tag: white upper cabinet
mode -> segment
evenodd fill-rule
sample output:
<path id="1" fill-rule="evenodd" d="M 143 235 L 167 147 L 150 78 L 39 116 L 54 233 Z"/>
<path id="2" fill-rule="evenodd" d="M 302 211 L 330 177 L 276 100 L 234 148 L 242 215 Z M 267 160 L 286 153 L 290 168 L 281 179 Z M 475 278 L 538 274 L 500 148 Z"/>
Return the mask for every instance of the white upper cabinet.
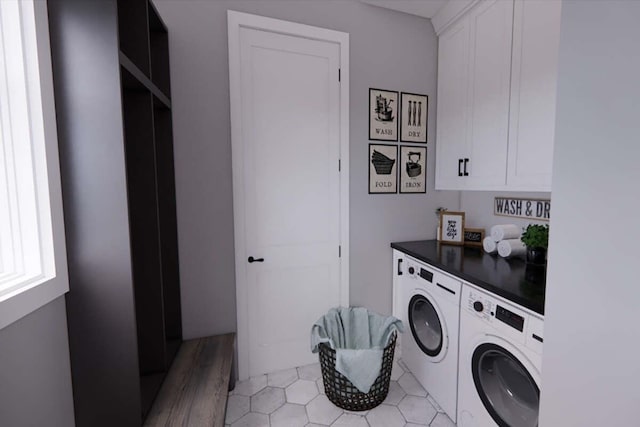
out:
<path id="1" fill-rule="evenodd" d="M 467 135 L 468 87 L 469 65 L 469 27 L 466 21 L 460 21 L 455 24 L 445 33 L 440 36 L 439 43 L 438 72 L 438 88 L 436 152 L 437 164 L 436 189 L 439 185 L 449 189 L 462 189 L 463 159 L 467 152 Z"/>
<path id="2" fill-rule="evenodd" d="M 552 157 L 555 117 L 555 91 L 559 34 L 560 0 L 482 0 L 474 3 L 458 14 L 457 18 L 449 22 L 439 35 L 438 99 L 436 154 L 436 189 L 463 190 L 505 190 L 550 191 Z"/>
<path id="3" fill-rule="evenodd" d="M 543 191 L 551 191 L 551 180 L 555 124 L 556 90 L 560 28 L 561 2 L 545 0 L 516 0 L 514 14 L 514 27 L 509 142 L 508 167 L 507 183 L 512 188 L 520 190 Z"/>
<path id="4" fill-rule="evenodd" d="M 513 1 L 491 0 L 482 2 L 469 12 L 471 56 L 470 69 L 470 118 L 467 129 L 469 151 L 464 160 L 465 171 L 468 175 L 466 189 L 480 189 L 504 185 L 506 175 L 505 168 L 507 157 L 507 143 L 509 127 L 509 100 L 511 57 L 513 14 Z"/>

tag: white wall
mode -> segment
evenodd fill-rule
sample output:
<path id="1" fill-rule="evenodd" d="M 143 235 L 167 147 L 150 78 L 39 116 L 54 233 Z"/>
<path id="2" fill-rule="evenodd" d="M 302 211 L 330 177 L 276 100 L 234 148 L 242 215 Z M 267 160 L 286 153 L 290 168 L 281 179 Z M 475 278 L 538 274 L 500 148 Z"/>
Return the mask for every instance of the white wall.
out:
<path id="1" fill-rule="evenodd" d="M 33 426 L 74 427 L 74 415 L 65 304 L 65 299 L 61 297 L 0 330 L 0 425 L 8 427 L 29 427 Z"/>
<path id="2" fill-rule="evenodd" d="M 154 0 L 169 29 L 174 136 L 184 337 L 189 338 L 236 330 L 233 223 L 226 11 L 229 9 L 338 30 L 350 33 L 350 117 L 350 182 L 351 304 L 365 306 L 383 313 L 391 313 L 391 241 L 434 238 L 437 219 L 434 213 L 435 207 L 444 206 L 454 211 L 459 207 L 458 192 L 437 192 L 433 189 L 437 56 L 437 40 L 430 22 L 425 19 L 364 4 L 356 0 L 252 0 L 180 1 Z M 427 195 L 368 195 L 368 91 L 369 87 L 429 94 L 429 106 Z"/>
<path id="3" fill-rule="evenodd" d="M 558 91 L 553 196 L 545 318 L 545 343 L 542 378 L 541 427 L 640 426 L 640 331 L 638 265 L 640 193 L 637 186 L 640 181 L 640 56 L 638 48 L 640 37 L 640 1 L 594 1 L 570 0 L 563 3 Z"/>

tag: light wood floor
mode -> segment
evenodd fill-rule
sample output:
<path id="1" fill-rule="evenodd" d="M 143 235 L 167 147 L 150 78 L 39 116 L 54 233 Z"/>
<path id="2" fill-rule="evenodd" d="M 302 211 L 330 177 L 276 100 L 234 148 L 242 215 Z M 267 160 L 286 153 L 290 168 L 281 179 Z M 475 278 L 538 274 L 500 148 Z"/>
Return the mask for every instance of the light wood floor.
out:
<path id="1" fill-rule="evenodd" d="M 233 357 L 235 334 L 227 334 L 192 340 L 188 340 L 183 343 L 147 418 L 144 425 L 150 427 L 169 426 L 173 427 L 184 426 L 194 427 L 203 426 L 224 426 L 226 404 Z"/>

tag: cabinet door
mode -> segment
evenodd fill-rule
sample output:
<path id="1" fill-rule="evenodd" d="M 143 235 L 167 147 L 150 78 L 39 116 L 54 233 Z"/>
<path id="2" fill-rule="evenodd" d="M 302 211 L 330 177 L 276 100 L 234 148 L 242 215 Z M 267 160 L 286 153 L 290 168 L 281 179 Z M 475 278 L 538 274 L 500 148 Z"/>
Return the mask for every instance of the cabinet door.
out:
<path id="1" fill-rule="evenodd" d="M 508 186 L 513 189 L 535 191 L 550 191 L 554 140 L 556 91 L 561 2 L 544 0 L 516 0 L 514 14 L 514 32 L 508 164 Z"/>
<path id="2" fill-rule="evenodd" d="M 469 12 L 469 22 L 471 46 L 470 73 L 470 115 L 467 130 L 470 143 L 469 160 L 466 171 L 470 174 L 464 188 L 471 189 L 498 189 L 506 184 L 506 177 L 510 84 L 513 17 L 513 1 L 494 0 L 481 3 Z"/>
<path id="3" fill-rule="evenodd" d="M 455 190 L 462 189 L 464 184 L 464 178 L 459 176 L 461 170 L 459 161 L 467 155 L 467 134 L 469 63 L 469 33 L 468 20 L 463 18 L 444 33 L 440 35 L 439 42 L 438 67 L 437 126 L 436 159 L 436 177 L 435 188 L 439 190 Z"/>

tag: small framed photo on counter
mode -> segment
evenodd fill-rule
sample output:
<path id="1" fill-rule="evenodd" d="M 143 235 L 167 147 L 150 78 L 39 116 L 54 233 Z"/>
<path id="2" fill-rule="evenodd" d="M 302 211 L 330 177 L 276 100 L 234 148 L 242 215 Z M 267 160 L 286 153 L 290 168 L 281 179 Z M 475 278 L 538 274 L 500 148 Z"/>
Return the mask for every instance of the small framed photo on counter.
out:
<path id="1" fill-rule="evenodd" d="M 440 213 L 440 239 L 442 244 L 463 245 L 464 243 L 464 230 L 465 212 L 456 212 L 444 211 Z"/>
<path id="2" fill-rule="evenodd" d="M 464 228 L 464 246 L 474 246 L 483 247 L 483 240 L 485 236 L 485 230 L 482 228 Z"/>

